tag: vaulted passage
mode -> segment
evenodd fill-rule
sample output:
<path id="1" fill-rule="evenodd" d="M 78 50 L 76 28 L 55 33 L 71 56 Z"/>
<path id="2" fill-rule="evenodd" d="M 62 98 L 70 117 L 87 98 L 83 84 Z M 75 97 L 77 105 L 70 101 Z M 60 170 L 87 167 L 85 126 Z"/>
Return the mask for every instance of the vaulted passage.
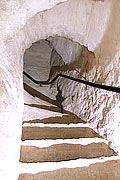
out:
<path id="1" fill-rule="evenodd" d="M 79 117 L 86 112 L 84 112 L 84 108 L 80 111 L 78 110 L 82 107 L 75 104 L 83 98 L 79 93 L 80 91 L 84 94 L 87 89 L 73 82 L 70 86 L 71 81 L 60 78 L 50 85 L 38 85 L 31 81 L 28 77 L 24 76 L 24 112 L 22 124 L 22 139 L 20 157 L 20 164 L 21 166 L 19 180 L 36 179 L 43 179 L 73 179 L 74 174 L 77 179 L 82 179 L 84 178 L 93 180 L 93 176 L 92 171 L 95 171 L 95 176 L 100 180 L 102 176 L 104 179 L 111 176 L 109 170 L 117 158 L 117 153 L 111 149 L 106 140 L 93 130 L 87 122 L 87 119 Z M 74 42 L 68 39 L 58 38 L 49 38 L 49 40 L 41 40 L 33 44 L 30 48 L 26 50 L 24 57 L 24 71 L 37 80 L 47 82 L 58 73 L 70 75 L 85 79 L 83 75 L 82 68 L 86 67 L 86 62 L 80 62 L 82 61 L 86 61 L 85 56 L 85 52 L 88 60 L 89 56 L 94 59 L 94 55 L 85 48 Z M 62 48 L 64 48 L 63 54 L 63 58 L 58 54 L 53 45 L 55 41 L 62 42 Z M 115 176 L 113 168 L 111 171 L 113 179 Z M 70 100 L 73 95 L 77 102 Z M 66 98 L 71 102 L 65 104 Z M 67 48 L 63 47 L 65 42 Z M 77 86 L 81 89 L 79 92 Z M 74 105 L 74 111 L 71 109 Z M 79 111 L 79 114 L 74 112 Z M 68 49 L 70 45 L 71 49 Z M 77 94 L 77 97 L 74 96 Z"/>
<path id="2" fill-rule="evenodd" d="M 0 68 L 0 162 L 0 179 L 9 180 L 17 180 L 20 173 L 20 178 L 31 179 L 47 179 L 56 179 L 57 176 L 61 179 L 66 179 L 66 174 L 70 174 L 69 179 L 76 179 L 85 175 L 87 179 L 99 177 L 102 179 L 119 179 L 119 165 L 120 143 L 119 139 L 120 125 L 120 93 L 97 88 L 83 84 L 64 78 L 70 76 L 78 79 L 82 81 L 90 82 L 104 86 L 118 87 L 116 92 L 120 86 L 120 24 L 119 20 L 120 4 L 120 0 L 35 0 L 8 0 L 10 1 L 2 0 L 0 3 Z M 55 77 L 58 73 L 63 74 L 54 83 L 47 86 L 42 84 L 36 85 L 28 78 L 23 75 L 23 69 L 36 80 L 47 82 Z M 105 167 L 106 172 L 101 174 L 104 168 L 101 167 Z M 88 167 L 80 167 L 81 164 Z M 107 159 L 112 160 L 104 163 Z M 32 177 L 31 173 L 35 174 Z"/>

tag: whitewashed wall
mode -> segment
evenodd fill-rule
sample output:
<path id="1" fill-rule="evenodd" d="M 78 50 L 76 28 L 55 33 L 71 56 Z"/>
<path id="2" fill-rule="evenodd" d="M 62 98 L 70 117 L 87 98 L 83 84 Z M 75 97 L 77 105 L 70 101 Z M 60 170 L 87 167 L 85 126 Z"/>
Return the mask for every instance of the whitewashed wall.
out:
<path id="1" fill-rule="evenodd" d="M 66 37 L 80 43 L 82 45 L 86 46 L 89 50 L 94 52 L 95 56 L 96 67 L 94 67 L 101 76 L 98 80 L 106 80 L 103 82 L 119 86 L 119 51 L 120 25 L 119 20 L 120 4 L 119 0 L 94 1 L 90 0 L 69 0 L 64 2 L 66 0 L 53 0 L 49 1 L 43 0 L 23 0 L 25 1 L 17 0 L 12 0 L 8 1 L 4 0 L 0 2 L 0 41 L 1 39 L 0 47 L 0 60 L 1 64 L 0 69 L 0 142 L 0 161 L 2 162 L 0 166 L 0 179 L 10 179 L 15 180 L 18 175 L 18 166 L 21 129 L 21 124 L 23 105 L 23 97 L 22 74 L 23 64 L 22 60 L 25 49 L 29 48 L 33 42 L 43 38 L 60 36 Z M 107 139 L 112 142 L 114 147 L 119 151 L 119 146 L 117 143 L 116 135 L 119 130 L 119 121 L 117 113 L 119 113 L 119 103 L 118 105 L 119 98 L 115 95 L 109 94 L 109 102 L 112 108 L 109 109 L 109 112 L 106 117 L 109 116 L 104 126 L 106 130 L 106 134 L 116 129 L 114 136 L 108 136 Z M 99 99 L 103 99 L 106 104 L 106 99 L 104 100 L 105 96 L 100 91 L 96 97 L 98 103 L 97 107 L 99 112 L 101 112 L 99 106 Z M 112 122 L 112 126 L 107 125 L 107 121 Z M 95 121 L 93 119 L 93 127 L 96 128 Z M 87 73 L 92 74 L 93 69 Z M 93 81 L 92 75 L 86 78 L 90 77 Z M 100 102 L 101 105 L 105 104 Z M 57 4 L 61 2 L 65 3 Z"/>

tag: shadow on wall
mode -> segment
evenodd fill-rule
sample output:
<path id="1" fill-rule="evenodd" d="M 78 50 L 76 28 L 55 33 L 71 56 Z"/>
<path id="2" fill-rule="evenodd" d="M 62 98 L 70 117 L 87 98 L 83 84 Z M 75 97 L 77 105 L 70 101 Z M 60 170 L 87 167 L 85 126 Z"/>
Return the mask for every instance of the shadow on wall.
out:
<path id="1" fill-rule="evenodd" d="M 28 93 L 34 97 L 36 97 L 40 99 L 50 103 L 54 105 L 57 105 L 58 107 L 58 104 L 56 100 L 51 99 L 38 91 L 34 89 L 28 85 L 24 83 L 24 90 L 28 92 Z"/>
<path id="2" fill-rule="evenodd" d="M 51 78 L 57 74 L 55 73 L 62 72 L 66 72 L 73 71 L 73 70 L 77 71 L 77 69 L 80 69 L 80 72 L 78 70 L 78 74 L 79 72 L 80 74 L 80 78 L 81 77 L 83 73 L 87 73 L 95 66 L 96 62 L 94 53 L 90 51 L 88 51 L 87 47 L 83 46 L 81 46 L 81 53 L 79 57 L 76 57 L 76 59 L 73 59 L 71 63 L 69 63 L 65 64 L 65 63 L 60 55 L 53 49 L 51 57 L 51 66 L 49 78 L 47 81 L 47 82 L 50 81 Z M 69 42 L 69 39 L 68 40 Z"/>
<path id="3" fill-rule="evenodd" d="M 62 96 L 62 94 L 58 86 L 58 89 L 57 87 L 58 94 L 56 96 L 56 100 L 54 100 L 50 98 L 47 96 L 46 96 L 38 91 L 34 89 L 28 85 L 24 83 L 24 90 L 28 92 L 28 93 L 34 97 L 36 97 L 40 99 L 50 103 L 57 106 L 58 107 L 51 107 L 40 105 L 32 104 L 34 105 L 28 105 L 30 106 L 44 109 L 53 111 L 55 112 L 68 113 L 67 111 L 63 110 L 62 103 L 64 99 Z"/>

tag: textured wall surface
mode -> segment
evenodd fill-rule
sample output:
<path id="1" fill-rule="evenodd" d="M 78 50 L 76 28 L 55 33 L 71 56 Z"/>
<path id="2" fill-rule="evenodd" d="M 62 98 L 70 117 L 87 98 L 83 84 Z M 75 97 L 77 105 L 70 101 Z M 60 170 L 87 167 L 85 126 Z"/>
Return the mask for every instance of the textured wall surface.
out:
<path id="1" fill-rule="evenodd" d="M 119 86 L 120 81 L 119 78 L 119 69 L 120 43 L 119 39 L 120 29 L 119 16 L 120 8 L 120 4 L 119 0 L 92 1 L 93 0 L 67 0 L 69 1 L 61 0 L 34 0 L 28 1 L 14 0 L 6 1 L 4 0 L 0 2 L 0 37 L 1 41 L 0 46 L 0 60 L 1 64 L 0 69 L 0 141 L 0 161 L 2 162 L 0 166 L 0 179 L 16 179 L 18 173 L 17 169 L 18 167 L 19 151 L 19 147 L 21 131 L 21 123 L 23 107 L 23 87 L 22 83 L 23 57 L 25 50 L 30 47 L 32 43 L 40 39 L 44 38 L 60 36 L 68 38 L 85 46 L 87 48 L 82 48 L 82 52 L 88 52 L 87 47 L 90 52 L 90 58 L 84 67 L 82 74 L 89 80 L 96 82 Z M 108 140 L 112 142 L 112 146 L 119 152 L 120 146 L 117 136 L 119 131 L 119 96 L 114 93 L 107 93 L 100 90 L 90 88 L 82 86 L 80 87 L 87 90 L 81 95 L 85 99 L 83 104 L 83 98 L 79 102 L 77 99 L 78 106 L 82 104 L 83 110 L 85 113 L 85 108 L 90 107 L 87 114 L 83 113 L 83 114 L 74 109 L 74 112 L 80 115 L 89 122 L 94 129 L 98 130 L 100 134 L 104 135 Z M 73 110 L 73 104 L 65 102 L 65 108 Z M 91 58 L 94 58 L 91 68 Z M 65 55 L 66 59 L 69 61 L 68 55 Z M 61 56 L 65 54 L 61 51 Z M 71 85 L 74 90 L 75 85 Z M 73 55 L 70 60 L 75 56 Z M 71 72 L 73 76 L 75 74 Z M 92 100 L 92 106 L 90 103 Z"/>
<path id="2" fill-rule="evenodd" d="M 26 1 L 17 0 L 3 1 L 0 1 L 0 37 L 1 41 L 0 46 L 0 63 L 1 61 L 0 70 L 0 163 L 0 179 L 9 180 L 7 179 L 16 180 L 19 174 L 19 170 L 20 144 L 22 128 L 23 101 L 23 77 L 22 73 L 23 69 L 23 56 L 26 48 L 27 48 L 31 45 L 33 41 L 39 40 L 42 36 L 38 36 L 40 31 L 36 21 L 36 19 L 34 23 L 34 17 L 37 13 L 51 8 L 57 4 L 66 0 L 53 0 L 49 1 L 43 0 L 37 1 L 31 1 L 25 0 Z"/>
<path id="3" fill-rule="evenodd" d="M 119 121 L 120 123 L 119 117 L 120 113 L 119 104 L 119 94 L 117 93 L 107 91 L 77 83 L 70 80 L 64 79 L 62 78 L 57 81 L 62 91 L 62 94 L 65 100 L 64 99 L 63 105 L 65 109 L 71 111 L 90 124 L 93 129 L 106 138 L 114 149 L 119 152 L 119 141 L 117 137 L 119 130 Z M 119 69 L 111 63 L 102 70 L 102 65 L 97 63 L 96 59 L 95 54 L 91 52 L 85 47 L 68 39 L 58 37 L 54 38 L 49 38 L 52 47 L 59 53 L 62 58 L 58 60 L 58 57 L 53 56 L 51 61 L 53 65 L 52 69 L 54 70 L 53 75 L 58 72 L 62 72 L 63 73 L 77 78 L 96 83 L 115 86 L 119 86 Z M 59 64 L 61 59 L 63 59 L 63 63 Z M 61 68 L 55 68 L 59 66 L 60 64 Z M 110 67 L 113 66 L 113 69 Z"/>

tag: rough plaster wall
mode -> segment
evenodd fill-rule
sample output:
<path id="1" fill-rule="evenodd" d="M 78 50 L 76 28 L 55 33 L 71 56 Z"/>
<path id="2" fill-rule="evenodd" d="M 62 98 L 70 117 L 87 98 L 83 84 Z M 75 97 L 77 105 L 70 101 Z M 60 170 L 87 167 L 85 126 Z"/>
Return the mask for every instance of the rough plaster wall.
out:
<path id="1" fill-rule="evenodd" d="M 42 38 L 41 35 L 36 37 L 34 33 L 39 34 L 39 30 L 36 21 L 35 24 L 37 31 L 36 33 L 32 22 L 31 21 L 32 25 L 29 26 L 33 28 L 28 34 L 29 25 L 27 28 L 26 22 L 33 16 L 37 13 L 44 10 L 51 8 L 58 3 L 62 2 L 62 0 L 46 1 L 30 1 L 32 2 L 26 1 L 15 1 L 12 0 L 8 1 L 0 1 L 0 37 L 1 41 L 0 46 L 0 60 L 1 64 L 0 69 L 0 163 L 0 179 L 8 180 L 9 179 L 16 180 L 18 176 L 19 172 L 19 165 L 20 143 L 22 128 L 23 101 L 23 84 L 22 80 L 23 76 L 22 74 L 23 66 L 23 57 L 25 49 L 29 47 L 33 42 Z M 30 38 L 30 32 L 34 34 Z"/>
<path id="2" fill-rule="evenodd" d="M 13 38 L 13 36 L 16 36 L 20 29 L 23 28 L 28 20 L 39 12 L 45 11 L 53 7 L 57 4 L 62 3 L 60 2 L 65 2 L 66 0 L 30 0 L 32 1 L 26 0 L 13 0 L 5 1 L 7 0 L 4 0 L 0 1 L 0 21 L 1 19 L 0 26 L 0 39 L 3 40 L 10 38 Z"/>
<path id="3" fill-rule="evenodd" d="M 65 11 L 65 6 L 62 8 L 66 13 L 68 15 L 61 17 L 57 22 L 57 26 L 54 22 L 55 18 L 52 19 L 51 16 L 49 16 L 53 23 L 52 30 L 56 31 L 56 36 L 60 35 L 71 39 L 79 43 L 88 47 L 88 50 L 94 51 L 94 61 L 91 66 L 91 54 L 88 62 L 86 58 L 86 64 L 83 70 L 82 67 L 82 75 L 89 81 L 115 86 L 119 87 L 120 83 L 120 57 L 120 43 L 119 39 L 120 27 L 118 16 L 120 8 L 120 3 L 118 0 L 114 1 L 107 1 L 102 2 L 96 2 L 91 3 L 87 1 L 77 1 L 73 4 L 68 4 L 73 1 L 68 2 L 64 5 L 69 6 L 68 10 Z M 119 117 L 120 113 L 119 94 L 108 92 L 102 90 L 90 88 L 82 85 L 82 90 L 87 89 L 82 95 L 80 90 L 80 96 L 85 97 L 84 101 L 81 99 L 77 105 L 77 106 L 81 106 L 81 110 L 78 110 L 74 105 L 76 101 L 73 97 L 74 104 L 73 102 L 67 102 L 69 98 L 64 101 L 64 105 L 68 109 L 73 111 L 89 122 L 93 128 L 106 138 L 111 144 L 111 145 L 116 151 L 120 152 L 120 143 L 117 137 L 119 133 L 120 127 L 120 123 Z M 63 58 L 64 53 L 64 62 L 67 59 L 71 59 L 71 55 L 66 56 L 68 54 L 62 49 L 67 49 L 65 43 L 64 47 L 61 42 L 62 50 L 55 39 L 54 43 L 54 47 Z M 59 9 L 56 8 L 55 11 L 58 15 L 62 13 L 59 5 Z M 77 91 L 75 85 L 73 90 L 68 90 L 72 93 Z M 70 72 L 72 76 L 73 75 L 78 76 L 74 71 L 74 73 Z M 74 22 L 70 21 L 73 17 Z M 75 9 L 77 13 L 73 13 Z M 66 87 L 65 92 L 68 92 Z M 78 7 L 80 11 L 76 10 Z M 64 32 L 62 27 L 64 26 Z M 70 82 L 70 88 L 72 85 Z M 74 52 L 74 46 L 73 49 Z"/>
<path id="4" fill-rule="evenodd" d="M 0 1 L 0 37 L 1 41 L 0 46 L 0 60 L 1 64 L 0 71 L 0 102 L 0 117 L 1 131 L 0 142 L 2 142 L 0 148 L 0 161 L 2 159 L 0 177 L 2 179 L 16 179 L 18 173 L 16 163 L 18 162 L 19 154 L 18 150 L 20 138 L 22 113 L 23 106 L 22 101 L 22 61 L 24 52 L 26 48 L 30 47 L 32 43 L 42 38 L 46 38 L 50 36 L 61 36 L 69 38 L 83 45 L 87 46 L 89 50 L 94 51 L 97 64 L 100 68 L 101 76 L 104 77 L 103 72 L 106 72 L 107 82 L 119 85 L 117 72 L 119 75 L 119 46 L 119 39 L 120 27 L 119 20 L 120 4 L 119 0 L 94 1 L 88 0 L 70 0 L 62 4 L 55 6 L 58 3 L 63 2 L 62 0 L 40 1 L 37 0 L 31 1 L 26 0 L 22 1 L 18 0 L 14 1 L 13 0 L 7 1 Z M 119 104 L 117 109 L 115 108 L 110 111 L 112 112 L 114 117 L 114 112 L 119 110 Z M 116 94 L 114 98 L 115 105 L 117 100 Z M 115 121 L 117 126 L 119 124 L 119 120 Z M 106 127 L 106 133 L 109 129 L 111 133 L 111 129 Z M 112 136 L 114 142 L 116 137 Z M 119 146 L 115 147 L 119 150 Z M 11 169 L 7 167 L 13 167 Z M 50 10 L 46 9 L 53 8 Z M 44 12 L 39 13 L 40 11 Z M 110 71 L 108 75 L 107 74 Z"/>
<path id="5" fill-rule="evenodd" d="M 119 152 L 120 145 L 117 136 L 120 129 L 119 124 L 120 123 L 119 116 L 120 115 L 119 108 L 119 98 L 120 100 L 119 94 L 107 91 L 94 88 L 65 79 L 61 78 L 57 81 L 62 91 L 62 95 L 65 99 L 63 103 L 62 103 L 65 109 L 70 111 L 74 113 L 84 120 L 90 123 L 91 127 L 97 131 L 101 135 L 105 137 L 109 142 L 114 149 Z M 119 74 L 114 72 L 119 70 L 111 64 L 105 67 L 103 73 L 102 66 L 96 62 L 96 59 L 94 53 L 87 50 L 87 48 L 66 38 L 57 37 L 55 38 L 49 38 L 51 46 L 59 53 L 65 63 L 60 63 L 58 57 L 53 56 L 51 61 L 53 65 L 52 70 L 54 70 L 53 75 L 56 73 L 61 72 L 68 75 L 85 80 L 97 83 L 102 83 L 110 85 L 116 85 L 116 80 L 119 85 Z M 60 64 L 61 68 L 55 68 L 59 66 Z M 111 65 L 113 67 L 111 70 Z M 112 78 L 110 75 L 111 72 Z"/>

